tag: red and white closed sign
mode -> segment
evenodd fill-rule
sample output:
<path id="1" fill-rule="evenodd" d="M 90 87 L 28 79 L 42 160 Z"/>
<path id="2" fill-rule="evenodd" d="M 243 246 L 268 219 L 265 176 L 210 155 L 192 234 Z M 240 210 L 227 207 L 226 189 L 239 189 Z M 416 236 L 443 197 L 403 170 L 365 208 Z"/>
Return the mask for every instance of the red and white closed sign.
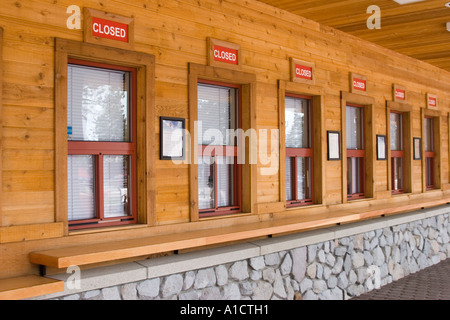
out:
<path id="1" fill-rule="evenodd" d="M 92 35 L 98 37 L 114 40 L 125 42 L 128 42 L 128 25 L 123 23 L 103 19 L 96 17 L 92 17 Z"/>
<path id="2" fill-rule="evenodd" d="M 295 67 L 295 77 L 298 78 L 310 80 L 312 80 L 313 75 L 312 74 L 312 68 L 310 67 L 298 64 L 296 64 Z"/>
<path id="3" fill-rule="evenodd" d="M 437 99 L 438 98 L 429 96 L 428 99 L 428 103 L 429 107 L 435 107 L 433 108 L 437 107 Z"/>
<path id="4" fill-rule="evenodd" d="M 214 61 L 217 61 L 231 64 L 238 65 L 238 50 L 221 46 L 217 45 L 214 45 L 213 49 L 213 53 Z"/>
<path id="5" fill-rule="evenodd" d="M 397 100 L 404 100 L 406 99 L 406 95 L 405 90 L 400 89 L 396 88 L 398 89 L 395 89 L 395 96 Z"/>
<path id="6" fill-rule="evenodd" d="M 90 8 L 84 8 L 84 42 L 105 45 L 113 47 L 126 49 L 130 50 L 134 50 L 134 18 L 118 15 L 119 14 L 105 12 Z"/>
<path id="7" fill-rule="evenodd" d="M 366 81 L 362 79 L 357 78 L 353 78 L 353 89 L 362 91 L 366 91 Z"/>

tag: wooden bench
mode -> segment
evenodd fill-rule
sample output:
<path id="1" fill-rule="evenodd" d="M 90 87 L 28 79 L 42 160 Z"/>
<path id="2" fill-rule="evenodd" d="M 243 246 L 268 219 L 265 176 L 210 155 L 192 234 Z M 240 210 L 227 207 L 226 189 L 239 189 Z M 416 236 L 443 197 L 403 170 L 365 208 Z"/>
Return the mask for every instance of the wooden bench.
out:
<path id="1" fill-rule="evenodd" d="M 53 293 L 60 292 L 64 291 L 64 281 L 56 280 L 33 275 L 28 276 L 19 277 L 4 279 L 0 279 L 0 300 L 18 300 L 25 299 L 48 294 Z"/>
<path id="2" fill-rule="evenodd" d="M 393 204 L 382 204 L 361 209 L 351 209 L 304 216 L 252 223 L 229 227 L 156 236 L 88 245 L 77 246 L 33 252 L 29 256 L 31 262 L 43 266 L 41 274 L 45 274 L 45 266 L 56 268 L 66 268 L 72 265 L 79 266 L 149 255 L 157 253 L 173 251 L 199 247 L 216 244 L 221 244 L 233 241 L 246 240 L 254 238 L 302 231 L 344 223 L 354 222 L 376 217 L 392 214 L 396 214 L 449 203 L 450 197 L 440 197 L 416 200 L 409 200 Z"/>

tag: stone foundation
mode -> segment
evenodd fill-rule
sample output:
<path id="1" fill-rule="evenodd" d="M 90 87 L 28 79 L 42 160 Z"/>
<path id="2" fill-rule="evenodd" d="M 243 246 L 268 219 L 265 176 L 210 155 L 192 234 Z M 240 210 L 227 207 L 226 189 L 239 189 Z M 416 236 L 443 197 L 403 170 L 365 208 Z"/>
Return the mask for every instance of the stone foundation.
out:
<path id="1" fill-rule="evenodd" d="M 53 277 L 66 280 L 66 291 L 60 295 L 44 296 L 39 299 L 65 299 L 83 300 L 98 299 L 113 300 L 156 299 L 205 300 L 268 300 L 272 299 L 343 300 L 359 295 L 418 271 L 450 257 L 449 231 L 450 205 L 397 216 L 380 218 L 364 222 L 334 227 L 237 245 L 134 262 L 117 266 L 81 271 L 78 286 L 72 282 L 74 276 L 70 273 Z"/>

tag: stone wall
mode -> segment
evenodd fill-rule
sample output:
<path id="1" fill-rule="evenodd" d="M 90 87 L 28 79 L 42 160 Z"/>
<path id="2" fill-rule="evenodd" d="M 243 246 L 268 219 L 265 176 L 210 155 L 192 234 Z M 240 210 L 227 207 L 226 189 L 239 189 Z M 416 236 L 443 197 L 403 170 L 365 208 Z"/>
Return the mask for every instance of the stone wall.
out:
<path id="1" fill-rule="evenodd" d="M 58 297 L 42 297 L 60 299 L 125 299 L 176 299 L 191 300 L 228 299 L 239 300 L 300 299 L 309 300 L 324 299 L 343 300 L 367 292 L 446 259 L 450 257 L 449 237 L 450 233 L 449 215 L 449 206 L 443 208 L 419 212 L 400 217 L 384 218 L 358 224 L 325 229 L 302 234 L 264 240 L 241 246 L 230 246 L 221 253 L 210 254 L 206 251 L 189 254 L 160 258 L 156 261 L 148 260 L 137 262 L 142 268 L 147 268 L 147 274 L 138 281 L 130 281 L 126 275 L 122 282 L 115 280 L 114 286 L 94 288 L 90 290 L 75 292 Z M 158 270 L 171 269 L 184 271 L 153 277 Z M 241 253 L 249 258 L 235 260 Z M 265 254 L 257 254 L 252 246 L 257 247 L 259 253 L 270 252 Z M 403 219 L 409 222 L 395 224 Z M 192 265 L 204 266 L 192 269 Z M 86 284 L 93 282 L 85 279 Z"/>

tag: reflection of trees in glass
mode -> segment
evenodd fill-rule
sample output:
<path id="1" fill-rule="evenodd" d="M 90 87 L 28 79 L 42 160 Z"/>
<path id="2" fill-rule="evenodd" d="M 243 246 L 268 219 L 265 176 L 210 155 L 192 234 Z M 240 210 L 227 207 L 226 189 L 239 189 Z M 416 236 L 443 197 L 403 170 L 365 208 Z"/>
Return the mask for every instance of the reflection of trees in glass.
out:
<path id="1" fill-rule="evenodd" d="M 286 98 L 285 107 L 285 115 L 286 147 L 291 148 L 309 148 L 308 133 L 308 102 L 302 99 Z"/>
<path id="2" fill-rule="evenodd" d="M 130 117 L 129 105 L 131 104 L 130 97 L 130 73 L 122 71 L 96 68 L 92 67 L 76 65 L 68 65 L 68 127 L 72 127 L 72 135 L 67 138 L 73 141 L 130 141 L 130 125 L 129 121 Z"/>
<path id="3" fill-rule="evenodd" d="M 396 113 L 391 113 L 390 118 L 390 131 L 391 139 L 390 143 L 391 147 L 391 150 L 401 150 L 401 115 Z"/>
<path id="4" fill-rule="evenodd" d="M 83 132 L 88 141 L 130 141 L 128 119 L 128 93 L 124 87 L 110 85 L 99 85 L 97 86 L 86 84 L 83 88 L 82 108 L 83 122 Z"/>
<path id="5" fill-rule="evenodd" d="M 364 148 L 363 143 L 363 109 L 359 107 L 347 106 L 346 109 L 346 127 L 347 133 L 346 137 L 347 141 L 347 149 L 352 149 L 356 150 Z"/>

